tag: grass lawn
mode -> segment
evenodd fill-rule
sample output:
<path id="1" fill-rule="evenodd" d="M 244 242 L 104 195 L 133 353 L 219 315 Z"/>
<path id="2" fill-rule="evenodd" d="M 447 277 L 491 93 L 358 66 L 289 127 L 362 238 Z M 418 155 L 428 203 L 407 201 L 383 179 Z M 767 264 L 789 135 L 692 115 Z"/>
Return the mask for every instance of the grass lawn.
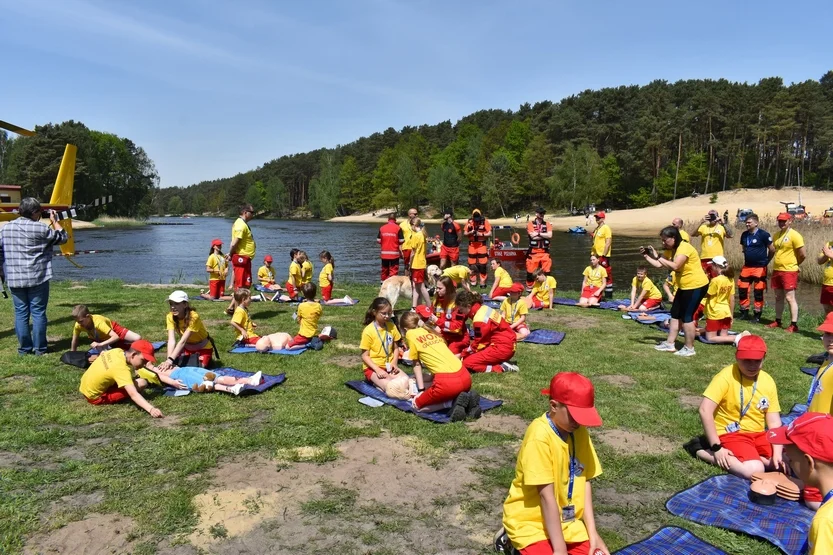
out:
<path id="1" fill-rule="evenodd" d="M 501 504 L 513 475 L 516 451 L 527 423 L 544 412 L 548 401 L 539 393 L 555 372 L 571 370 L 590 376 L 596 387 L 596 403 L 605 425 L 591 432 L 605 472 L 594 483 L 594 502 L 601 533 L 612 550 L 647 536 L 661 525 L 680 525 L 730 553 L 777 554 L 774 546 L 732 533 L 699 526 L 673 517 L 663 509 L 667 497 L 717 472 L 685 455 L 680 445 L 701 430 L 695 404 L 711 377 L 734 358 L 732 347 L 696 344 L 697 356 L 685 360 L 651 348 L 663 335 L 655 329 L 622 319 L 619 313 L 557 306 L 554 311 L 530 315 L 531 325 L 568 332 L 561 346 L 518 345 L 519 374 L 476 375 L 475 388 L 488 397 L 504 399 L 504 405 L 475 423 L 438 425 L 387 407 L 371 410 L 342 382 L 361 377 L 358 345 L 364 312 L 377 291 L 374 286 L 349 286 L 349 294 L 363 302 L 352 308 L 325 308 L 321 323 L 336 325 L 340 337 L 322 350 L 293 357 L 225 354 L 234 337 L 221 303 L 194 302 L 221 350 L 223 366 L 288 375 L 286 383 L 261 395 L 239 398 L 224 394 L 191 395 L 179 398 L 148 394 L 166 417 L 156 421 L 131 404 L 91 407 L 78 392 L 81 370 L 59 363 L 59 355 L 70 347 L 72 306 L 80 302 L 153 340 L 164 340 L 165 297 L 175 286 L 164 289 L 125 287 L 118 281 L 53 282 L 49 312 L 52 355 L 20 358 L 17 354 L 10 300 L 0 319 L 0 553 L 55 551 L 106 547 L 109 552 L 160 553 L 401 553 L 489 553 L 492 533 L 500 526 Z M 821 351 L 816 318 L 806 318 L 798 335 L 749 327 L 766 338 L 770 350 L 764 367 L 777 381 L 782 410 L 805 400 L 810 378 L 797 371 L 806 356 Z M 261 333 L 296 330 L 290 306 L 253 302 L 250 312 Z"/>

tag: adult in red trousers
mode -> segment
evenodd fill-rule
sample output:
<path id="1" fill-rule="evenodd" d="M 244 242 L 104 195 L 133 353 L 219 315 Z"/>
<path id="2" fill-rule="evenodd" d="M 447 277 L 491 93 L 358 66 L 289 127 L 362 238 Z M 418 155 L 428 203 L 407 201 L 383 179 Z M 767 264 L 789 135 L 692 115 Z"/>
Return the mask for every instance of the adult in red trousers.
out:
<path id="1" fill-rule="evenodd" d="M 227 256 L 233 266 L 234 288 L 250 288 L 252 284 L 252 260 L 255 256 L 256 246 L 248 222 L 254 217 L 254 211 L 251 204 L 243 204 L 240 209 L 240 215 L 233 225 L 232 230 L 232 238 Z"/>
<path id="2" fill-rule="evenodd" d="M 404 239 L 404 242 L 401 246 L 402 257 L 406 268 L 410 266 L 410 260 L 413 248 L 410 243 L 410 239 L 413 232 L 412 227 L 414 219 L 418 216 L 418 212 L 416 208 L 410 208 L 407 213 L 407 218 L 400 223 L 399 226 L 402 231 Z"/>
<path id="3" fill-rule="evenodd" d="M 444 215 L 443 222 L 441 227 L 442 231 L 442 244 L 440 254 L 440 268 L 443 269 L 448 266 L 453 266 L 458 264 L 459 258 L 459 248 L 461 236 L 461 226 L 455 222 L 451 210 L 445 210 Z"/>
<path id="4" fill-rule="evenodd" d="M 381 227 L 377 235 L 377 241 L 380 245 L 381 251 L 381 282 L 383 282 L 389 277 L 398 275 L 400 253 L 400 249 L 404 242 L 404 235 L 402 229 L 396 222 L 395 214 L 391 213 L 388 217 L 388 222 Z"/>
<path id="5" fill-rule="evenodd" d="M 551 257 L 549 251 L 552 234 L 551 224 L 544 220 L 545 210 L 541 206 L 535 209 L 536 215 L 535 219 L 527 224 L 527 231 L 529 242 L 526 260 L 526 285 L 530 290 L 534 284 L 533 272 L 539 267 L 547 275 L 551 274 L 552 264 Z"/>

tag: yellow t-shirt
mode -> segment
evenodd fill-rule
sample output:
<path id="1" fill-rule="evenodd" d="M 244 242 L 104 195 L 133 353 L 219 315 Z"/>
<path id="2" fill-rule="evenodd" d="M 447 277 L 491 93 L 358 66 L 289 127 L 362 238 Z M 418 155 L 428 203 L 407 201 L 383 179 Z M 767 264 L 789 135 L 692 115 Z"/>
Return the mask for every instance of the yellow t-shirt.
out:
<path id="1" fill-rule="evenodd" d="M 813 384 L 816 384 L 814 394 L 808 408 L 808 412 L 817 412 L 829 414 L 833 414 L 833 361 L 825 366 L 820 368 L 816 375 L 818 382 L 814 379 Z"/>
<path id="2" fill-rule="evenodd" d="M 427 265 L 426 256 L 426 249 L 425 236 L 421 233 L 412 233 L 410 240 L 410 247 L 412 251 L 411 258 L 411 269 L 425 269 Z"/>
<path id="3" fill-rule="evenodd" d="M 301 265 L 294 261 L 291 261 L 289 268 L 289 274 L 288 281 L 294 285 L 294 286 L 299 287 L 302 283 L 302 270 Z"/>
<path id="4" fill-rule="evenodd" d="M 765 417 L 768 411 L 779 413 L 780 409 L 775 382 L 767 372 L 761 370 L 758 376 L 754 396 L 752 395 L 755 382 L 741 375 L 737 364 L 732 364 L 721 370 L 712 380 L 702 395 L 718 404 L 714 417 L 716 429 L 719 436 L 728 433 L 726 427 L 735 422 L 740 422 L 740 431 L 747 432 L 763 432 L 766 426 Z M 741 407 L 740 403 L 741 387 L 743 383 L 744 409 L 748 403 L 749 408 L 744 417 L 740 419 Z"/>
<path id="5" fill-rule="evenodd" d="M 412 231 L 410 220 L 406 218 L 404 221 L 399 224 L 403 234 L 404 241 L 401 247 L 402 250 L 411 250 L 412 248 L 410 244 L 411 237 L 413 234 L 413 229 Z"/>
<path id="6" fill-rule="evenodd" d="M 300 326 L 298 334 L 311 339 L 316 333 L 319 319 L 324 310 L 320 303 L 313 301 L 303 301 L 298 307 L 296 312 Z"/>
<path id="7" fill-rule="evenodd" d="M 314 269 L 313 265 L 310 260 L 306 260 L 302 263 L 301 270 L 301 284 L 311 283 Z"/>
<path id="8" fill-rule="evenodd" d="M 672 255 L 675 258 L 680 255 L 684 255 L 688 257 L 681 269 L 675 272 L 676 284 L 679 289 L 686 290 L 697 289 L 708 284 L 709 280 L 702 268 L 700 259 L 695 248 L 689 243 L 683 242 L 678 245 L 676 252 Z"/>
<path id="9" fill-rule="evenodd" d="M 809 546 L 809 555 L 825 555 L 833 553 L 833 503 L 828 502 L 818 509 L 812 520 L 808 538 Z"/>
<path id="10" fill-rule="evenodd" d="M 707 295 L 704 300 L 705 306 L 704 314 L 707 319 L 717 320 L 732 317 L 730 303 L 730 299 L 735 295 L 735 284 L 732 280 L 722 275 L 718 275 L 711 280 L 707 291 Z"/>
<path id="11" fill-rule="evenodd" d="M 773 244 L 775 247 L 775 254 L 773 260 L 773 270 L 778 271 L 798 271 L 799 267 L 795 251 L 805 246 L 804 240 L 800 233 L 791 228 L 785 233 L 782 229 L 773 235 Z"/>
<path id="12" fill-rule="evenodd" d="M 385 368 L 385 363 L 393 360 L 394 350 L 398 347 L 394 344 L 402 338 L 396 326 L 391 322 L 387 322 L 384 328 L 377 328 L 376 322 L 372 322 L 363 329 L 359 348 L 363 351 L 368 351 L 371 359 L 378 367 Z"/>
<path id="13" fill-rule="evenodd" d="M 444 269 L 441 276 L 448 277 L 457 284 L 459 284 L 469 279 L 471 271 L 467 266 L 460 265 L 457 265 Z"/>
<path id="14" fill-rule="evenodd" d="M 232 317 L 232 322 L 237 325 L 246 330 L 247 337 L 254 337 L 256 334 L 247 310 L 241 306 L 237 306 Z M 241 340 L 243 338 L 242 334 L 238 334 L 237 340 Z"/>
<path id="15" fill-rule="evenodd" d="M 604 287 L 607 279 L 607 272 L 605 268 L 598 266 L 595 269 L 589 266 L 584 269 L 583 274 L 587 279 L 587 286 L 597 288 Z"/>
<path id="16" fill-rule="evenodd" d="M 552 276 L 547 276 L 545 282 L 540 282 L 536 279 L 533 285 L 531 292 L 534 298 L 538 299 L 547 306 L 551 295 L 554 299 L 556 288 L 556 279 Z"/>
<path id="17" fill-rule="evenodd" d="M 106 391 L 114 386 L 119 388 L 133 384 L 132 371 L 125 358 L 125 353 L 123 349 L 114 348 L 101 353 L 82 376 L 79 389 L 82 394 L 89 399 L 94 400 L 101 396 Z"/>
<path id="18" fill-rule="evenodd" d="M 611 256 L 612 244 L 612 232 L 609 226 L 605 223 L 597 228 L 593 236 L 593 243 L 591 251 L 591 254 L 595 254 L 598 256 L 604 256 L 608 257 Z M 611 247 L 607 249 L 607 252 L 604 252 L 605 246 L 605 242 L 609 237 L 611 240 Z"/>
<path id="19" fill-rule="evenodd" d="M 185 331 L 190 330 L 191 334 L 187 343 L 192 344 L 200 343 L 208 337 L 208 333 L 198 313 L 192 309 L 190 312 L 190 319 L 189 324 L 186 329 L 184 321 L 174 322 L 173 315 L 169 312 L 166 317 L 166 331 L 175 330 L 181 336 Z"/>
<path id="20" fill-rule="evenodd" d="M 500 311 L 509 324 L 514 324 L 517 319 L 528 314 L 528 308 L 525 302 L 520 298 L 517 303 L 512 304 L 509 296 L 500 304 Z"/>
<path id="21" fill-rule="evenodd" d="M 499 266 L 494 271 L 495 280 L 500 288 L 508 288 L 513 285 L 513 281 L 511 277 L 507 271 L 503 268 Z"/>
<path id="22" fill-rule="evenodd" d="M 462 367 L 462 361 L 455 356 L 449 349 L 442 336 L 434 333 L 424 328 L 416 328 L 406 331 L 405 338 L 411 360 L 418 360 L 420 364 L 434 374 L 453 373 L 460 371 Z"/>
<path id="23" fill-rule="evenodd" d="M 833 286 L 833 261 L 828 259 L 822 266 L 823 270 L 823 285 L 828 286 Z M 833 240 L 825 244 L 829 248 L 833 247 Z M 821 256 L 825 253 L 820 252 L 818 256 Z"/>
<path id="24" fill-rule="evenodd" d="M 261 285 L 265 286 L 271 284 L 275 283 L 275 273 L 274 268 L 266 265 L 264 265 L 259 268 L 257 273 L 257 277 Z"/>
<path id="25" fill-rule="evenodd" d="M 685 230 L 680 228 L 679 231 L 681 238 L 685 241 L 690 242 L 690 236 Z"/>
<path id="26" fill-rule="evenodd" d="M 239 239 L 236 248 L 236 254 L 252 258 L 255 256 L 256 248 L 254 240 L 248 225 L 242 218 L 238 218 L 233 225 L 232 230 L 232 240 Z"/>
<path id="27" fill-rule="evenodd" d="M 91 332 L 82 327 L 79 323 L 75 322 L 73 329 L 73 334 L 79 336 L 83 333 L 86 333 L 90 340 L 99 342 L 109 340 L 109 334 L 112 329 L 112 325 L 111 320 L 104 316 L 92 314 L 91 316 L 94 330 Z"/>
<path id="28" fill-rule="evenodd" d="M 700 225 L 697 231 L 701 237 L 701 251 L 700 256 L 704 259 L 708 259 L 724 255 L 724 250 L 725 228 L 719 224 L 712 226 L 704 223 Z"/>
<path id="29" fill-rule="evenodd" d="M 330 277 L 333 273 L 333 266 L 331 263 L 327 263 L 322 269 L 319 274 L 319 287 L 321 288 L 328 287 L 331 283 Z"/>
<path id="30" fill-rule="evenodd" d="M 603 471 L 586 428 L 580 426 L 573 434 L 573 440 L 562 441 L 551 428 L 544 414 L 533 421 L 527 429 L 518 455 L 514 478 L 503 506 L 503 524 L 510 539 L 516 549 L 522 549 L 534 543 L 548 539 L 545 529 L 538 486 L 552 483 L 559 511 L 570 503 L 575 507 L 575 520 L 562 523 L 562 532 L 566 543 L 585 542 L 589 537 L 583 519 L 586 481 L 598 477 Z M 574 455 L 580 465 L 580 472 L 574 479 L 572 500 L 568 503 L 568 491 L 571 444 L 574 444 Z"/>
<path id="31" fill-rule="evenodd" d="M 206 263 L 206 267 L 211 269 L 209 272 L 209 280 L 216 281 L 225 280 L 225 275 L 227 264 L 224 258 L 214 253 L 213 253 L 208 256 Z"/>
<path id="32" fill-rule="evenodd" d="M 649 299 L 662 300 L 662 294 L 660 291 L 650 278 L 646 276 L 640 285 L 636 277 L 633 278 L 632 283 L 632 287 L 646 291 L 645 300 Z M 637 297 L 640 295 L 637 292 Z"/>
<path id="33" fill-rule="evenodd" d="M 136 371 L 137 376 L 144 379 L 153 385 L 162 387 L 160 386 L 162 385 L 161 381 L 156 373 L 145 368 L 141 368 Z"/>

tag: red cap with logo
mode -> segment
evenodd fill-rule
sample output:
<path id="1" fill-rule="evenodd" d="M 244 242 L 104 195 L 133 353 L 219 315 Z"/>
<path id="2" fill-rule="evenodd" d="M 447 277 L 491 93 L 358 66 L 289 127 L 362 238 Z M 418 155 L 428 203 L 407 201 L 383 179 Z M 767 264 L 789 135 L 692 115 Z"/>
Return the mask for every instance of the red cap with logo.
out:
<path id="1" fill-rule="evenodd" d="M 267 255 L 264 257 L 264 261 L 267 262 L 272 262 L 273 260 L 272 256 L 271 255 Z"/>
<path id="2" fill-rule="evenodd" d="M 825 333 L 833 333 L 833 311 L 827 314 L 824 322 L 816 329 Z"/>
<path id="3" fill-rule="evenodd" d="M 151 362 L 156 362 L 153 345 L 149 341 L 145 340 L 139 340 L 134 342 L 130 345 L 130 349 L 137 352 L 141 354 L 146 361 Z"/>
<path id="4" fill-rule="evenodd" d="M 221 239 L 217 238 L 216 238 L 212 240 L 211 245 L 212 247 L 217 246 L 221 246 L 223 245 L 223 241 Z"/>
<path id="5" fill-rule="evenodd" d="M 792 215 L 790 213 L 786 212 L 781 212 L 783 213 L 779 213 L 777 217 L 777 221 L 789 221 L 792 219 Z"/>
<path id="6" fill-rule="evenodd" d="M 427 320 L 431 317 L 433 313 L 431 308 L 425 305 L 419 305 L 414 309 L 417 313 L 423 320 Z"/>
<path id="7" fill-rule="evenodd" d="M 754 335 L 749 335 L 741 338 L 737 344 L 736 359 L 741 360 L 759 360 L 763 359 L 767 352 L 767 346 L 764 340 L 760 336 Z"/>
<path id="8" fill-rule="evenodd" d="M 795 419 L 791 424 L 767 431 L 767 438 L 770 443 L 780 445 L 794 444 L 800 450 L 816 459 L 833 464 L 833 417 L 829 414 L 814 412 L 808 412 Z"/>
<path id="9" fill-rule="evenodd" d="M 580 374 L 572 372 L 561 372 L 552 377 L 549 389 L 542 389 L 541 393 L 549 396 L 551 400 L 561 403 L 567 406 L 569 414 L 578 424 L 588 427 L 602 426 L 602 421 L 594 406 L 594 388 L 591 381 L 586 377 Z"/>
<path id="10" fill-rule="evenodd" d="M 606 215 L 604 211 L 600 211 L 594 214 L 595 219 L 596 218 L 605 219 L 606 217 Z"/>

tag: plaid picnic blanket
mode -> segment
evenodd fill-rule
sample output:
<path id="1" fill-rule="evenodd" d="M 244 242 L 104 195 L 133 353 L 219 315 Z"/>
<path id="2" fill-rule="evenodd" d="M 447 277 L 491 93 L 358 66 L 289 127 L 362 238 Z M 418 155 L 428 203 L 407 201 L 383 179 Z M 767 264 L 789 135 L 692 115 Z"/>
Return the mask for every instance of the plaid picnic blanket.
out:
<path id="1" fill-rule="evenodd" d="M 664 527 L 645 539 L 625 547 L 614 553 L 617 555 L 727 555 L 725 552 L 712 545 L 707 543 L 688 531 L 678 527 Z"/>
<path id="2" fill-rule="evenodd" d="M 703 525 L 719 527 L 767 540 L 788 555 L 799 555 L 807 537 L 814 512 L 798 503 L 778 498 L 775 505 L 767 506 L 755 504 L 749 500 L 749 482 L 735 475 L 717 475 L 673 496 L 666 504 L 666 508 L 674 515 Z"/>
<path id="3" fill-rule="evenodd" d="M 521 341 L 527 343 L 549 345 L 557 345 L 561 343 L 565 337 L 565 333 L 554 330 L 544 329 L 533 329 L 526 338 Z"/>

